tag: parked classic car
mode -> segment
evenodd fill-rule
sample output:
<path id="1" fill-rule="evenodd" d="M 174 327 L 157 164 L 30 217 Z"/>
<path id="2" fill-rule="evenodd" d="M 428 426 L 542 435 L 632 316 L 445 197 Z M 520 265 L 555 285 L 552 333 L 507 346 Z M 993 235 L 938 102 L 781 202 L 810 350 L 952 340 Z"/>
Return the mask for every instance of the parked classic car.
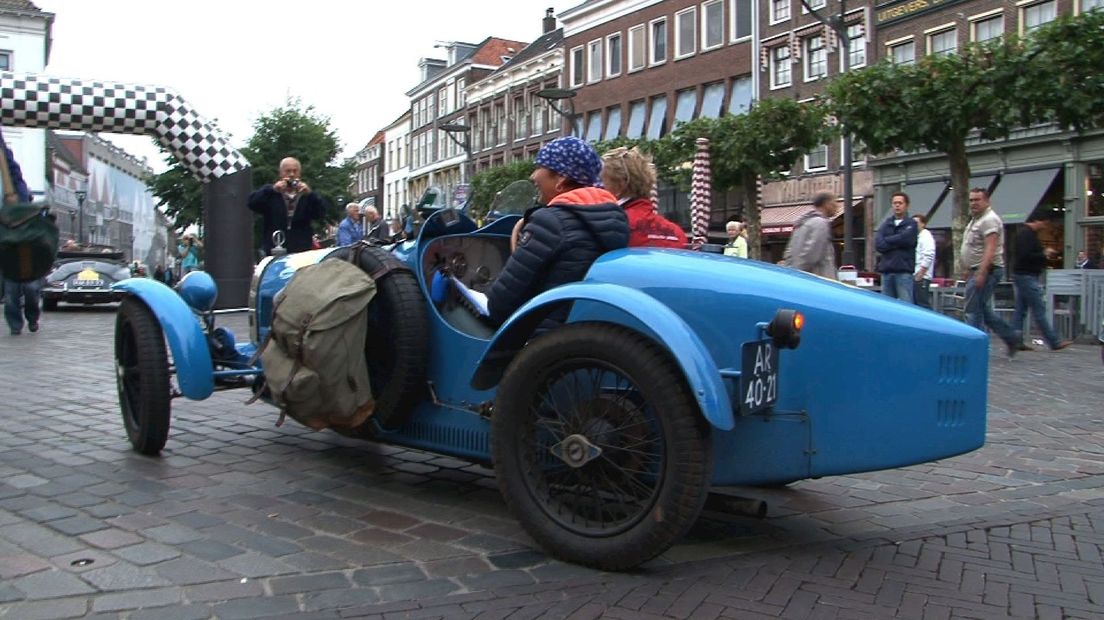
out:
<path id="1" fill-rule="evenodd" d="M 118 301 L 123 297 L 123 293 L 112 288 L 113 284 L 131 277 L 131 273 L 122 252 L 98 252 L 60 251 L 54 268 L 47 276 L 42 292 L 43 310 L 55 310 L 60 302 L 87 304 L 100 304 Z"/>
<path id="2" fill-rule="evenodd" d="M 480 229 L 462 212 L 447 208 L 431 213 L 412 239 L 393 246 L 364 248 L 358 265 L 370 274 L 390 266 L 365 314 L 370 328 L 365 348 L 377 410 L 365 425 L 341 432 L 373 441 L 403 445 L 493 465 L 503 499 L 527 531 L 547 551 L 563 559 L 608 570 L 630 569 L 665 551 L 694 524 L 711 487 L 741 484 L 778 485 L 809 478 L 899 467 L 957 455 L 981 447 L 985 437 L 988 339 L 982 332 L 938 314 L 882 296 L 762 262 L 684 250 L 623 249 L 600 256 L 583 280 L 538 294 L 497 328 L 483 322 L 454 285 L 443 296 L 432 288 L 443 270 L 476 292 L 486 290 L 509 258 L 509 235 L 519 216 L 507 214 Z M 157 454 L 167 442 L 172 396 L 205 399 L 216 389 L 257 386 L 264 370 L 252 359 L 270 326 L 274 298 L 305 264 L 349 257 L 349 247 L 266 258 L 256 268 L 249 306 L 253 334 L 242 344 L 214 321 L 215 282 L 201 271 L 190 275 L 173 290 L 150 279 L 128 279 L 115 287 L 128 294 L 118 312 L 115 351 L 121 408 L 129 440 L 140 453 Z M 568 322 L 551 330 L 541 324 L 551 311 L 570 306 Z"/>

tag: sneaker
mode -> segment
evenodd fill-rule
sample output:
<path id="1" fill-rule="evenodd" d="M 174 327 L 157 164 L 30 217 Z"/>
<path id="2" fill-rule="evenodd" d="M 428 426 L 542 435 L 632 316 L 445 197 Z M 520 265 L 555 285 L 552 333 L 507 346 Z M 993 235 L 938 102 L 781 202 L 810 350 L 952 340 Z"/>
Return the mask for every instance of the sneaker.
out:
<path id="1" fill-rule="evenodd" d="M 1068 347 L 1073 344 L 1073 340 L 1064 340 L 1056 345 L 1052 350 L 1057 351 L 1064 349 Z"/>
<path id="2" fill-rule="evenodd" d="M 29 323 L 28 327 L 30 332 L 34 333 L 38 331 L 39 329 L 39 324 L 36 322 L 32 323 Z"/>

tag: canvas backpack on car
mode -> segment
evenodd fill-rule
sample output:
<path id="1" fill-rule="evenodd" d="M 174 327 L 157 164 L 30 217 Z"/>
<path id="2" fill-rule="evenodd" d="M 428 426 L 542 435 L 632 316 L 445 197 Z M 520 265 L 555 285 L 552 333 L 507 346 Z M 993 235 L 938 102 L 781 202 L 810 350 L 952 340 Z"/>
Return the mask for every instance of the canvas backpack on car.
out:
<path id="1" fill-rule="evenodd" d="M 59 234 L 54 217 L 44 206 L 18 203 L 10 204 L 0 198 L 0 275 L 7 279 L 20 282 L 29 282 L 44 277 L 52 267 L 57 255 Z M 0 178 L 4 196 L 14 192 L 14 184 L 9 172 L 5 153 L 0 147 Z"/>
<path id="2" fill-rule="evenodd" d="M 281 409 L 280 423 L 286 415 L 315 430 L 331 427 L 348 428 L 360 426 L 374 411 L 365 352 L 367 325 L 365 309 L 378 290 L 371 277 L 352 263 L 340 260 L 325 260 L 298 270 L 285 289 L 276 296 L 270 333 L 262 348 L 261 355 L 265 380 L 273 402 Z"/>

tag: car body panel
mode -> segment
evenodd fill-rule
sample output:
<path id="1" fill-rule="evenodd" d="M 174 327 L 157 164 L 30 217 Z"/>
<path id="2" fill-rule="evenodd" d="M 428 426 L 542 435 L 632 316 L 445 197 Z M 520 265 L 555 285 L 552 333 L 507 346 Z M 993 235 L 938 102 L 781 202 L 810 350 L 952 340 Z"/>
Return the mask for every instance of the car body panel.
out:
<path id="1" fill-rule="evenodd" d="M 198 316 L 184 302 L 175 291 L 162 283 L 146 278 L 131 278 L 112 285 L 115 290 L 138 297 L 147 305 L 157 318 L 169 344 L 176 371 L 177 382 L 182 396 L 197 400 L 206 398 L 212 394 L 214 389 L 213 368 L 209 346 Z"/>
<path id="2" fill-rule="evenodd" d="M 714 468 L 712 482 L 717 485 L 779 483 L 812 477 L 868 471 L 932 461 L 981 447 L 985 437 L 988 339 L 984 333 L 937 313 L 835 282 L 758 261 L 690 251 L 634 248 L 610 252 L 597 259 L 583 281 L 549 290 L 529 301 L 499 329 L 473 330 L 458 324 L 430 299 L 427 275 L 441 258 L 433 252 L 457 240 L 506 245 L 517 216 L 506 216 L 478 230 L 464 214 L 431 214 L 414 240 L 393 245 L 390 252 L 415 273 L 429 316 L 428 396 L 399 428 L 376 428 L 379 440 L 482 462 L 490 462 L 490 425 L 496 385 L 511 356 L 522 346 L 550 309 L 565 302 L 573 304 L 567 322 L 600 321 L 633 329 L 668 350 L 705 420 L 713 426 Z M 745 416 L 738 388 L 742 345 L 765 338 L 763 326 L 782 308 L 796 309 L 806 317 L 799 348 L 779 352 L 778 402 L 772 409 Z M 330 249 L 267 259 L 257 269 L 250 305 L 256 308 L 254 346 L 267 334 L 274 298 L 300 267 L 321 261 Z M 186 332 L 198 328 L 195 317 L 175 309 L 157 314 L 162 322 L 187 323 Z M 203 367 L 204 362 L 183 357 L 183 366 Z"/>

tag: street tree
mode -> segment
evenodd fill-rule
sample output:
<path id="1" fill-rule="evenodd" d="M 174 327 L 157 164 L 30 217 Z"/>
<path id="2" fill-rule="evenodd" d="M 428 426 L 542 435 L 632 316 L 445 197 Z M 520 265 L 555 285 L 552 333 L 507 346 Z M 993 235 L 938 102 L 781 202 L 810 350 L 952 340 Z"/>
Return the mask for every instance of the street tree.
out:
<path id="1" fill-rule="evenodd" d="M 181 233 L 190 226 L 202 224 L 203 215 L 202 206 L 202 186 L 199 180 L 187 169 L 163 146 L 159 145 L 169 167 L 162 173 L 153 175 L 147 179 L 147 185 L 157 201 L 157 206 L 162 208 L 167 217 L 171 220 L 175 232 Z"/>
<path id="2" fill-rule="evenodd" d="M 799 103 L 789 99 L 772 98 L 757 101 L 746 114 L 737 115 L 727 114 L 717 119 L 701 118 L 681 124 L 669 135 L 658 141 L 653 150 L 657 168 L 684 188 L 689 186 L 697 137 L 708 137 L 713 191 L 725 192 L 740 188 L 744 199 L 745 221 L 747 225 L 749 254 L 753 258 L 759 258 L 761 253 L 760 207 L 758 203 L 757 179 L 769 180 L 779 178 L 793 167 L 800 158 L 829 139 L 831 131 L 827 125 L 823 107 L 817 102 Z"/>
<path id="3" fill-rule="evenodd" d="M 1011 35 L 980 44 L 969 44 L 957 54 L 925 56 L 912 65 L 893 65 L 889 60 L 838 77 L 828 85 L 829 109 L 871 153 L 929 150 L 947 155 L 954 198 L 952 236 L 956 255 L 955 274 L 963 271 L 958 252 L 965 227 L 970 218 L 968 198 L 970 171 L 966 144 L 969 139 L 1006 140 L 1015 129 L 1045 122 L 1080 128 L 1099 125 L 1104 116 L 1100 104 L 1104 89 L 1098 76 L 1102 58 L 1104 15 L 1097 11 L 1086 17 L 1062 18 L 1023 39 Z"/>
<path id="4" fill-rule="evenodd" d="M 515 181 L 528 179 L 534 170 L 533 160 L 520 160 L 492 167 L 477 173 L 472 177 L 468 213 L 474 220 L 486 216 L 495 198 L 502 190 Z"/>
<path id="5" fill-rule="evenodd" d="M 344 217 L 344 198 L 348 196 L 348 188 L 352 171 L 352 163 L 338 161 L 341 144 L 329 118 L 320 114 L 311 105 L 304 105 L 300 99 L 289 99 L 285 104 L 261 115 L 253 124 L 254 132 L 242 150 L 251 163 L 254 189 L 277 180 L 279 163 L 284 157 L 294 157 L 301 163 L 301 174 L 312 190 L 321 194 L 328 203 L 326 223 L 336 223 Z"/>

